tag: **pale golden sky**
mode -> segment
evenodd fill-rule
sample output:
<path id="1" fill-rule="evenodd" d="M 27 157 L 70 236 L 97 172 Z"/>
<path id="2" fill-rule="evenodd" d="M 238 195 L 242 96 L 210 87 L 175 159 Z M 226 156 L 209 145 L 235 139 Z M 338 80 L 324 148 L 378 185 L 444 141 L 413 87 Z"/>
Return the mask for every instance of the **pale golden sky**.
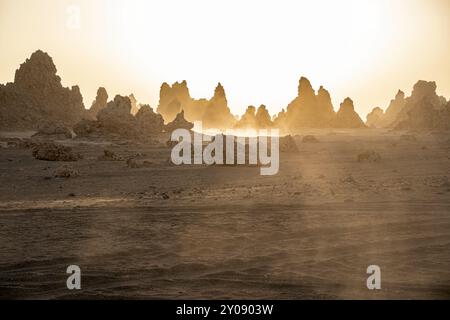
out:
<path id="1" fill-rule="evenodd" d="M 450 0 L 319 0 L 315 1 L 287 0 L 104 0 L 0 0 L 0 83 L 12 81 L 16 67 L 38 48 L 47 51 L 54 59 L 65 86 L 79 84 L 87 107 L 91 104 L 98 86 L 106 86 L 109 95 L 134 93 L 138 100 L 156 107 L 161 83 L 187 79 L 192 97 L 211 97 L 217 81 L 224 85 L 232 112 L 241 114 L 248 105 L 266 104 L 271 113 L 278 112 L 296 96 L 298 81 L 301 75 L 308 77 L 316 89 L 322 84 L 330 91 L 336 109 L 345 97 L 350 96 L 355 102 L 356 110 L 364 117 L 375 106 L 385 107 L 399 88 L 409 93 L 414 83 L 420 79 L 437 81 L 438 93 L 450 99 Z M 80 13 L 79 28 L 74 17 L 78 9 Z"/>

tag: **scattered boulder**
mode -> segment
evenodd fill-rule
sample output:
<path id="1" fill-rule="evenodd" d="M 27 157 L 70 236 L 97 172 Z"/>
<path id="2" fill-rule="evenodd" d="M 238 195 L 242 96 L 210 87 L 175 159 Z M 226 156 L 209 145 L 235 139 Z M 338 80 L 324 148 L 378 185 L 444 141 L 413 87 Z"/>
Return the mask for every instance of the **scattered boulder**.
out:
<path id="1" fill-rule="evenodd" d="M 82 158 L 81 154 L 74 153 L 71 148 L 59 144 L 53 143 L 43 143 L 34 147 L 32 151 L 32 155 L 39 160 L 54 161 L 76 161 Z"/>

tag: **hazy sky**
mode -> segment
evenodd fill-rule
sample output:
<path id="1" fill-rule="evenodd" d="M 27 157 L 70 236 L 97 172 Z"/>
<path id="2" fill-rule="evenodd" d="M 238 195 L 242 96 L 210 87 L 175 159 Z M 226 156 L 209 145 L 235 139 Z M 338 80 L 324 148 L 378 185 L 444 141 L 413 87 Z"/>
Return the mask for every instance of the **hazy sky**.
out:
<path id="1" fill-rule="evenodd" d="M 309 78 L 316 89 L 323 84 L 331 93 L 336 110 L 345 97 L 350 96 L 355 102 L 356 110 L 364 117 L 375 106 L 385 107 L 398 89 L 403 89 L 409 94 L 414 83 L 420 79 L 437 81 L 438 93 L 450 98 L 450 0 L 322 0 L 314 1 L 254 0 L 152 0 L 0 0 L 0 83 L 12 81 L 17 68 L 35 49 L 42 49 L 51 55 L 66 86 L 78 84 L 81 88 L 86 107 L 90 106 L 98 86 L 106 87 L 109 95 L 134 93 L 138 100 L 157 107 L 160 83 L 187 79 L 191 95 L 196 98 L 210 98 L 218 81 L 224 85 L 232 112 L 241 114 L 248 105 L 266 104 L 271 113 L 277 112 L 288 104 L 296 95 L 299 77 L 303 75 Z M 78 9 L 80 13 L 79 26 L 75 23 Z"/>

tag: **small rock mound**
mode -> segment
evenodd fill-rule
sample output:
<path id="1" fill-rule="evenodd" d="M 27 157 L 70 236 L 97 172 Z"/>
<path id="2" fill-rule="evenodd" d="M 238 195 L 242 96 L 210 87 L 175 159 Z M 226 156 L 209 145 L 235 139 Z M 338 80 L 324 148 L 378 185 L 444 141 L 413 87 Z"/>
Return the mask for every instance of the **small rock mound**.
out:
<path id="1" fill-rule="evenodd" d="M 401 135 L 400 138 L 401 141 L 416 142 L 417 142 L 417 137 L 415 135 L 407 134 L 403 134 L 405 135 Z"/>
<path id="2" fill-rule="evenodd" d="M 79 174 L 79 172 L 72 167 L 68 165 L 63 165 L 63 166 L 56 168 L 53 175 L 57 178 L 66 178 L 77 177 Z"/>
<path id="3" fill-rule="evenodd" d="M 280 136 L 279 143 L 280 152 L 298 152 L 299 150 L 296 143 L 294 139 L 291 135 L 287 135 L 289 136 L 281 137 Z"/>
<path id="4" fill-rule="evenodd" d="M 359 154 L 358 154 L 357 158 L 358 162 L 377 162 L 381 161 L 381 155 L 374 151 L 368 150 L 369 151 L 365 151 Z"/>
<path id="5" fill-rule="evenodd" d="M 67 127 L 60 123 L 51 122 L 47 122 L 40 126 L 37 133 L 32 136 L 33 138 L 52 139 L 60 140 L 67 139 L 71 139 L 72 137 L 72 132 Z"/>
<path id="6" fill-rule="evenodd" d="M 44 143 L 35 146 L 32 151 L 32 156 L 39 160 L 54 161 L 76 161 L 82 158 L 81 154 L 74 153 L 70 147 L 63 146 L 59 144 L 51 143 Z"/>
<path id="7" fill-rule="evenodd" d="M 134 158 L 128 158 L 126 162 L 128 168 L 140 168 L 149 167 L 153 165 L 153 163 L 147 160 L 141 161 Z"/>
<path id="8" fill-rule="evenodd" d="M 103 161 L 122 161 L 123 159 L 123 158 L 119 156 L 112 151 L 105 149 L 103 155 L 98 157 L 98 160 Z"/>
<path id="9" fill-rule="evenodd" d="M 303 143 L 319 143 L 319 141 L 315 136 L 311 135 L 307 135 L 303 137 L 302 140 Z"/>

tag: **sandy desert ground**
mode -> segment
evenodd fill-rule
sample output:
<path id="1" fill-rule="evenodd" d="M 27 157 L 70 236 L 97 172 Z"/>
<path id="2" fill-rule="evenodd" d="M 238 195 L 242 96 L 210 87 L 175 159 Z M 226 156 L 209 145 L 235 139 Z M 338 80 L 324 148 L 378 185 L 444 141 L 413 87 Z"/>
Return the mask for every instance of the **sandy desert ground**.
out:
<path id="1" fill-rule="evenodd" d="M 52 172 L 63 163 L 33 159 L 30 149 L 13 146 L 13 137 L 26 137 L 29 133 L 1 133 L 0 166 L 0 298 L 97 298 L 187 298 L 300 299 L 323 298 L 411 299 L 450 298 L 450 136 L 438 133 L 421 134 L 368 129 L 359 131 L 321 130 L 303 132 L 295 137 L 299 153 L 280 153 L 280 172 L 274 176 L 260 176 L 259 168 L 247 166 L 175 166 L 169 163 L 170 150 L 162 144 L 117 143 L 76 140 L 61 141 L 83 155 L 83 160 L 67 163 L 80 173 L 77 177 L 55 178 Z M 66 268 L 74 263 L 82 269 L 82 291 L 69 291 L 66 287 Z M 369 291 L 366 286 L 366 267 L 373 264 L 380 265 L 382 274 L 382 290 Z M 105 148 L 124 158 L 133 156 L 139 161 L 148 161 L 144 167 L 130 168 L 125 161 L 98 161 Z M 377 162 L 357 162 L 357 155 L 366 150 L 378 152 L 382 159 Z M 304 143 L 301 138 L 306 134 L 316 135 L 319 143 Z"/>

